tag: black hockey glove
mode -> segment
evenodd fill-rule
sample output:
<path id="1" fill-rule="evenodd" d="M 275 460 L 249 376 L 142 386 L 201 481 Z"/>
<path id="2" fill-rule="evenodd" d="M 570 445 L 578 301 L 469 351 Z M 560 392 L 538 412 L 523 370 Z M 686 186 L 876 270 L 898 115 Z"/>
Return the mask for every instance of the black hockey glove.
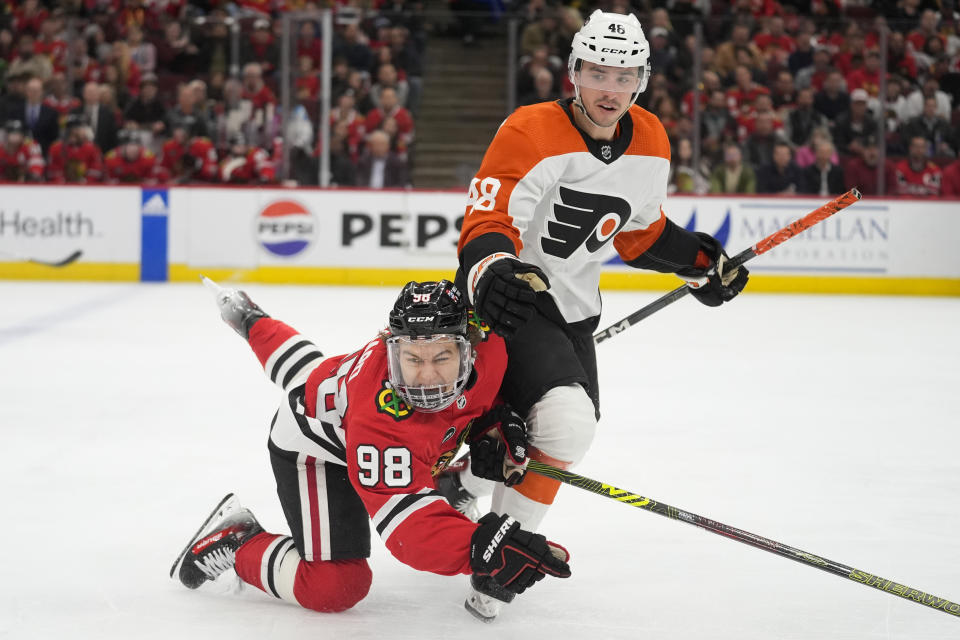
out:
<path id="1" fill-rule="evenodd" d="M 494 331 L 504 337 L 512 337 L 532 316 L 535 310 L 536 292 L 545 291 L 549 288 L 549 282 L 547 277 L 539 267 L 511 258 L 502 258 L 494 261 L 486 269 L 477 283 L 474 295 L 475 307 L 481 318 L 489 324 Z"/>
<path id="2" fill-rule="evenodd" d="M 507 515 L 499 516 L 494 513 L 489 513 L 480 519 L 471 540 L 470 564 L 473 571 L 472 584 L 480 592 L 503 601 L 508 602 L 547 575 L 563 578 L 569 577 L 571 573 L 568 565 L 569 553 L 562 547 L 549 541 L 542 535 L 523 530 L 515 519 Z"/>
<path id="3" fill-rule="evenodd" d="M 474 476 L 500 482 L 509 487 L 521 483 L 526 474 L 528 441 L 526 425 L 523 419 L 507 405 L 500 405 L 479 418 L 471 429 L 470 444 L 471 471 Z"/>
<path id="4" fill-rule="evenodd" d="M 729 258 L 718 241 L 708 234 L 701 232 L 696 232 L 701 244 L 701 249 L 711 260 L 710 266 L 704 269 L 692 268 L 677 272 L 680 276 L 685 278 L 693 296 L 707 306 L 715 307 L 731 300 L 741 292 L 747 283 L 749 276 L 748 270 L 743 266 L 727 270 L 725 264 Z"/>

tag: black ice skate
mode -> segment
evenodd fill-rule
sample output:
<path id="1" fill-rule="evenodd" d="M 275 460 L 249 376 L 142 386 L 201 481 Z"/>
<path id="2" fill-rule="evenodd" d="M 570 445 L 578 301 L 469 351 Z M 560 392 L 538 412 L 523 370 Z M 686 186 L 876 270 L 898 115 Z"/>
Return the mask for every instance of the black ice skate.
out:
<path id="1" fill-rule="evenodd" d="M 468 491 L 463 485 L 460 479 L 460 472 L 456 470 L 452 471 L 447 469 L 437 479 L 436 483 L 437 489 L 450 505 L 467 517 L 475 522 L 480 518 L 477 496 Z"/>
<path id="2" fill-rule="evenodd" d="M 171 579 L 176 574 L 183 585 L 191 589 L 196 589 L 208 581 L 214 581 L 223 573 L 234 568 L 236 551 L 243 542 L 263 531 L 263 530 L 249 509 L 241 508 L 235 496 L 231 493 L 222 500 L 204 522 L 175 561 L 170 571 Z"/>

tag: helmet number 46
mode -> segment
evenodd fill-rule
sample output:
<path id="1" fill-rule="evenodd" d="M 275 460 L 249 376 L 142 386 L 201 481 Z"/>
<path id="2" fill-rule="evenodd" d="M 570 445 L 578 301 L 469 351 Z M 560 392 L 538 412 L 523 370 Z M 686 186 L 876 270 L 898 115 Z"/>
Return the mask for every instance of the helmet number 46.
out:
<path id="1" fill-rule="evenodd" d="M 625 30 L 622 24 L 613 23 L 608 26 L 608 30 L 614 33 L 621 34 L 625 34 Z"/>

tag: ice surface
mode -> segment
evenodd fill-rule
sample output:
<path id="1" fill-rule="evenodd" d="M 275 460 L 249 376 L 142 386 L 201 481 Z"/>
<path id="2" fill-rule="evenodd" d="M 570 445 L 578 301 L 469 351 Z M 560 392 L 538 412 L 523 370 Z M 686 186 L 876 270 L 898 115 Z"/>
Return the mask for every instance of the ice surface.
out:
<path id="1" fill-rule="evenodd" d="M 357 608 L 343 614 L 321 615 L 283 604 L 251 588 L 235 596 L 192 593 L 167 577 L 169 565 L 210 509 L 227 491 L 235 491 L 270 531 L 285 532 L 266 453 L 267 425 L 279 396 L 241 339 L 219 320 L 211 294 L 198 283 L 177 285 L 0 283 L 0 540 L 5 551 L 0 571 L 0 639 L 337 639 L 507 638 L 804 639 L 960 639 L 960 619 L 602 497 L 565 486 L 542 531 L 573 551 L 571 580 L 546 580 L 515 600 L 492 627 L 474 620 L 462 608 L 467 580 L 417 572 L 392 559 L 374 535 L 372 592 Z M 604 414 L 595 444 L 579 473 L 952 600 L 960 600 L 960 427 L 960 299 L 749 295 L 717 311 L 685 299 L 598 347 Z M 245 288 L 265 310 L 297 327 L 330 354 L 357 348 L 381 327 L 398 288 L 368 289 L 250 285 Z M 604 327 L 656 297 L 649 293 L 606 293 Z"/>

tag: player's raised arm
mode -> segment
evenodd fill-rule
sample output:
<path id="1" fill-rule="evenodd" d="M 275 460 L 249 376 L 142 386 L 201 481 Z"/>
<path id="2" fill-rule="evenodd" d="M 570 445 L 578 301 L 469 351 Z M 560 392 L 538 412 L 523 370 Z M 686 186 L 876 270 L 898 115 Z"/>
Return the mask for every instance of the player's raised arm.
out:
<path id="1" fill-rule="evenodd" d="M 203 277 L 204 286 L 214 292 L 222 320 L 247 341 L 270 379 L 287 391 L 303 382 L 315 364 L 323 357 L 321 352 L 312 342 L 284 323 L 269 316 L 242 290 L 221 287 L 210 279 Z"/>

